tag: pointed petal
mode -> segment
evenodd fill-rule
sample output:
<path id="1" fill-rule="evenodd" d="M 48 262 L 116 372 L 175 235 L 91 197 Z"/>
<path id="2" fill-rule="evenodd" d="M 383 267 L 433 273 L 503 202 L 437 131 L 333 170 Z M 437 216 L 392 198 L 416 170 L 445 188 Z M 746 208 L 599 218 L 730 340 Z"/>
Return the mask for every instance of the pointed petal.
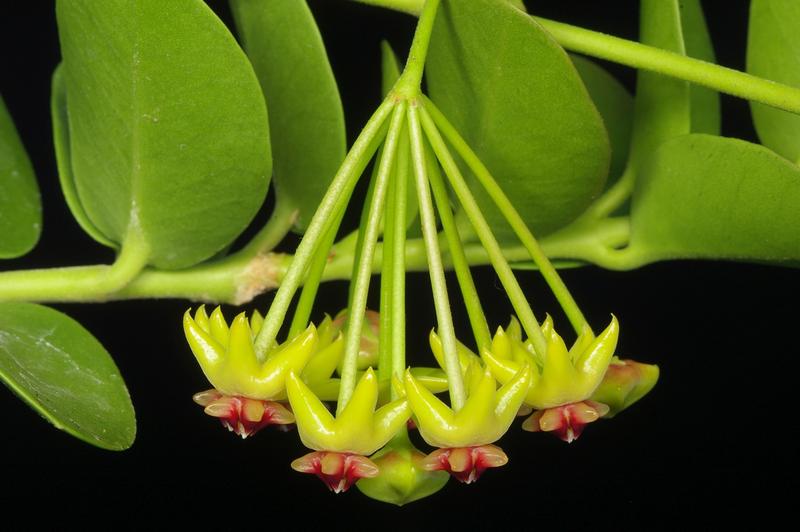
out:
<path id="1" fill-rule="evenodd" d="M 200 305 L 196 311 L 194 319 L 198 326 L 199 326 L 206 332 L 210 334 L 210 325 L 208 317 L 205 309 L 205 305 Z"/>
<path id="2" fill-rule="evenodd" d="M 457 429 L 451 437 L 448 447 L 465 447 L 481 445 L 495 441 L 494 404 L 494 396 L 496 389 L 496 382 L 487 368 L 483 374 L 478 385 L 474 387 L 463 408 L 455 414 L 455 422 Z"/>
<path id="3" fill-rule="evenodd" d="M 265 398 L 275 398 L 280 396 L 284 389 L 284 381 L 288 372 L 293 372 L 299 375 L 309 359 L 313 355 L 317 342 L 316 329 L 312 323 L 307 329 L 288 342 L 282 345 L 270 354 L 267 360 L 256 373 L 253 379 L 255 387 L 259 390 L 259 394 Z"/>
<path id="4" fill-rule="evenodd" d="M 335 378 L 330 378 L 321 381 L 306 383 L 316 396 L 322 401 L 330 401 L 335 402 L 338 398 L 341 379 Z"/>
<path id="5" fill-rule="evenodd" d="M 302 381 L 293 372 L 289 372 L 286 378 L 286 387 L 288 398 L 295 416 L 299 434 L 302 442 L 306 447 L 316 450 L 323 450 L 328 447 L 328 443 L 334 434 L 334 418 L 324 405 Z"/>
<path id="6" fill-rule="evenodd" d="M 444 359 L 442 343 L 440 339 L 433 329 L 431 331 L 429 337 L 429 343 L 435 358 L 441 368 L 445 368 L 446 366 Z M 467 368 L 471 362 L 478 358 L 472 351 L 460 342 L 457 341 L 457 352 L 462 372 L 466 371 Z"/>
<path id="7" fill-rule="evenodd" d="M 481 356 L 487 367 L 499 382 L 504 383 L 512 379 L 522 367 L 518 362 L 510 359 L 506 359 L 496 356 L 492 350 L 485 349 L 481 351 Z"/>
<path id="8" fill-rule="evenodd" d="M 589 346 L 578 358 L 576 362 L 576 368 L 580 372 L 590 388 L 589 393 L 593 391 L 601 381 L 607 370 L 612 357 L 616 349 L 619 331 L 619 325 L 616 317 L 612 314 L 612 319 L 609 325 Z"/>
<path id="9" fill-rule="evenodd" d="M 574 381 L 577 376 L 565 344 L 560 335 L 553 329 L 551 329 L 547 344 L 547 348 L 542 373 L 542 380 L 546 380 L 551 386 L 555 387 L 562 386 L 566 388 Z"/>
<path id="10" fill-rule="evenodd" d="M 434 447 L 453 447 L 448 442 L 450 433 L 455 429 L 454 422 L 454 415 L 451 409 L 429 391 L 418 383 L 408 370 L 405 375 L 405 391 L 411 408 L 417 419 L 417 423 L 420 433 L 425 441 Z"/>
<path id="11" fill-rule="evenodd" d="M 188 343 L 192 352 L 200 365 L 202 370 L 212 385 L 217 386 L 214 382 L 214 378 L 225 358 L 225 349 L 208 333 L 201 328 L 192 318 L 188 310 L 184 316 L 183 322 L 184 332 Z"/>
<path id="12" fill-rule="evenodd" d="M 545 338 L 549 338 L 550 335 L 554 329 L 554 326 L 552 318 L 549 314 L 546 314 L 546 318 L 542 323 L 540 327 Z"/>
<path id="13" fill-rule="evenodd" d="M 410 417 L 411 413 L 410 407 L 406 398 L 402 398 L 391 402 L 383 406 L 375 412 L 373 420 L 373 439 L 372 444 L 373 450 L 369 453 L 360 453 L 363 454 L 371 454 L 388 443 L 399 431 L 406 423 Z"/>
<path id="14" fill-rule="evenodd" d="M 512 345 L 511 340 L 501 327 L 498 327 L 496 332 L 491 342 L 491 353 L 498 358 L 506 360 L 512 360 Z"/>
<path id="15" fill-rule="evenodd" d="M 448 390 L 448 381 L 445 372 L 439 368 L 417 367 L 410 368 L 411 373 L 418 382 L 433 393 L 441 393 Z"/>
<path id="16" fill-rule="evenodd" d="M 330 378 L 342 358 L 344 351 L 344 339 L 340 332 L 337 338 L 326 346 L 318 349 L 305 366 L 302 373 L 303 380 L 309 383 L 321 382 Z M 326 344 L 320 335 L 319 340 L 320 347 Z"/>
<path id="17" fill-rule="evenodd" d="M 370 367 L 359 380 L 349 401 L 337 417 L 335 425 L 337 432 L 341 433 L 348 432 L 357 437 L 358 433 L 365 433 L 372 426 L 373 416 L 378 396 L 378 390 L 377 377 Z M 360 454 L 371 454 L 374 450 L 369 452 Z"/>
<path id="18" fill-rule="evenodd" d="M 210 333 L 219 343 L 227 348 L 229 337 L 229 327 L 224 317 L 220 305 L 214 309 L 209 318 Z"/>
<path id="19" fill-rule="evenodd" d="M 235 317 L 228 333 L 229 339 L 227 359 L 227 371 L 239 378 L 235 380 L 251 381 L 258 371 L 259 367 L 254 349 L 252 332 L 245 313 L 241 313 Z M 241 394 L 250 397 L 265 398 L 247 385 L 246 389 L 236 390 Z"/>
<path id="20" fill-rule="evenodd" d="M 494 400 L 495 430 L 499 433 L 495 438 L 495 440 L 499 439 L 508 429 L 513 422 L 526 397 L 532 381 L 532 374 L 531 367 L 526 364 L 518 373 L 515 377 L 502 386 L 495 394 Z"/>
<path id="21" fill-rule="evenodd" d="M 254 310 L 250 319 L 250 326 L 253 336 L 257 336 L 261 329 L 263 325 L 264 319 L 262 315 L 257 311 L 259 310 Z"/>
<path id="22" fill-rule="evenodd" d="M 587 324 L 584 324 L 583 330 L 576 340 L 572 347 L 569 350 L 570 357 L 574 364 L 576 365 L 578 359 L 582 353 L 584 353 L 594 340 L 596 338 Z"/>
<path id="23" fill-rule="evenodd" d="M 513 314 L 510 318 L 509 323 L 505 331 L 508 336 L 513 340 L 518 342 L 522 342 L 522 332 L 520 324 L 517 318 Z"/>

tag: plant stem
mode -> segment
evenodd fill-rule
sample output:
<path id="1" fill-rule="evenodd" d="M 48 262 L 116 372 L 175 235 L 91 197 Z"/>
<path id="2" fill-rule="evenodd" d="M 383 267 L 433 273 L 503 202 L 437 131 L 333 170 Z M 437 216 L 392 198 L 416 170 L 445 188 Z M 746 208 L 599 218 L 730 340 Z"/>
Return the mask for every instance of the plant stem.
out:
<path id="1" fill-rule="evenodd" d="M 383 124 L 395 103 L 388 100 L 381 104 L 369 120 L 346 157 L 323 198 L 309 225 L 303 238 L 297 248 L 293 262 L 282 281 L 268 312 L 261 330 L 255 340 L 255 351 L 261 358 L 274 344 L 291 300 L 303 279 L 307 266 L 313 255 L 319 241 L 323 237 L 331 218 L 331 214 L 344 207 L 347 203 L 355 185 L 377 146 L 374 141 L 379 134 Z"/>
<path id="2" fill-rule="evenodd" d="M 440 0 L 427 0 L 420 15 L 411 46 L 408 59 L 404 70 L 391 92 L 401 98 L 410 99 L 416 98 L 420 93 L 420 88 L 430 39 Z"/>
<path id="3" fill-rule="evenodd" d="M 568 50 L 677 78 L 708 87 L 715 90 L 796 113 L 800 113 L 800 89 L 774 82 L 732 69 L 632 41 L 574 26 L 538 17 L 532 17 L 550 33 L 561 46 Z"/>
<path id="4" fill-rule="evenodd" d="M 462 175 L 454 159 L 433 122 L 423 108 L 421 111 L 422 125 L 438 159 L 453 189 L 476 233 L 487 251 L 493 266 L 505 289 L 511 302 L 537 353 L 544 356 L 546 349 L 546 342 L 538 322 L 501 249 Z"/>
<path id="5" fill-rule="evenodd" d="M 479 352 L 490 346 L 491 340 L 490 332 L 464 251 L 450 205 L 450 199 L 434 155 L 430 150 L 430 146 L 425 146 L 428 152 L 428 174 L 431 187 L 447 241 L 452 262 L 463 297 L 470 322 Z"/>
<path id="6" fill-rule="evenodd" d="M 423 124 L 428 134 L 438 136 L 437 126 L 467 165 L 487 192 L 527 250 L 562 307 L 576 332 L 580 335 L 588 324 L 580 309 L 563 281 L 541 248 L 525 222 L 482 162 L 456 130 L 430 100 L 425 99 L 426 104 L 421 110 Z"/>
<path id="7" fill-rule="evenodd" d="M 414 101 L 409 107 L 408 116 L 412 158 L 414 169 L 420 216 L 437 317 L 438 334 L 441 339 L 445 363 L 445 371 L 447 375 L 451 407 L 455 411 L 461 410 L 466 401 L 466 394 L 457 351 L 457 345 L 440 251 L 437 238 L 435 217 L 429 187 L 422 134 L 417 110 L 418 102 Z"/>
<path id="8" fill-rule="evenodd" d="M 386 203 L 383 248 L 383 262 L 381 272 L 381 290 L 379 379 L 389 386 L 391 398 L 396 399 L 398 394 L 391 384 L 392 375 L 401 378 L 405 369 L 405 315 L 405 245 L 407 202 L 407 187 L 409 159 L 409 150 L 407 133 L 404 128 L 398 140 L 398 157 L 395 171 Z"/>
<path id="9" fill-rule="evenodd" d="M 2 283 L 0 290 L 0 301 L 104 301 L 112 294 L 122 289 L 134 279 L 145 267 L 149 258 L 149 249 L 138 228 L 132 223 L 119 254 L 113 264 L 59 268 L 25 270 L 2 272 L 0 276 Z"/>
<path id="10" fill-rule="evenodd" d="M 376 179 L 366 226 L 361 228 L 364 234 L 363 245 L 353 281 L 354 285 L 352 302 L 348 309 L 348 313 L 341 378 L 337 407 L 337 415 L 344 410 L 352 395 L 356 384 L 357 360 L 361 340 L 362 328 L 372 270 L 372 263 L 381 222 L 381 214 L 384 204 L 390 176 L 394 166 L 394 160 L 397 150 L 397 143 L 406 106 L 406 102 L 400 102 L 394 109 Z"/>
<path id="11" fill-rule="evenodd" d="M 288 335 L 289 340 L 307 329 L 315 299 L 324 270 L 329 258 L 329 251 L 334 241 L 346 209 L 335 215 L 335 219 L 326 232 L 313 258 L 298 301 L 290 327 Z"/>
<path id="12" fill-rule="evenodd" d="M 639 69 L 644 69 L 681 79 L 725 93 L 795 113 L 800 113 L 800 89 L 732 69 L 614 36 L 539 17 L 532 17 L 565 49 Z M 357 0 L 361 2 L 414 14 L 419 13 L 423 0 Z"/>
<path id="13" fill-rule="evenodd" d="M 290 231 L 296 221 L 299 214 L 299 210 L 286 206 L 286 203 L 278 199 L 274 209 L 267 222 L 252 239 L 238 253 L 245 256 L 252 257 L 260 253 L 268 252 L 275 248 L 284 238 Z"/>

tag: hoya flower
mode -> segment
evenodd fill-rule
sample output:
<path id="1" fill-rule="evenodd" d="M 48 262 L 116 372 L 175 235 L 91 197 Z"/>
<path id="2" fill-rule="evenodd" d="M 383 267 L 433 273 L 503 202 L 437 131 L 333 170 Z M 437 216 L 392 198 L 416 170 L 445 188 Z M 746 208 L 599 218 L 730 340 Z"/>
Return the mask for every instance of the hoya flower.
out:
<path id="1" fill-rule="evenodd" d="M 408 403 L 404 398 L 393 401 L 377 409 L 378 393 L 377 378 L 372 368 L 368 368 L 359 381 L 348 403 L 335 418 L 308 386 L 295 373 L 289 373 L 286 383 L 289 401 L 294 412 L 300 438 L 305 446 L 316 451 L 294 462 L 293 467 L 298 471 L 315 473 L 332 489 L 337 492 L 347 490 L 357 478 L 377 475 L 378 468 L 366 457 L 381 448 L 404 426 L 410 415 Z"/>
<path id="2" fill-rule="evenodd" d="M 621 360 L 614 357 L 602 381 L 590 398 L 594 401 L 607 405 L 610 409 L 603 417 L 612 417 L 627 408 L 647 394 L 655 385 L 659 377 L 659 369 L 657 365 L 644 364 L 631 360 Z"/>
<path id="3" fill-rule="evenodd" d="M 373 367 L 377 366 L 379 350 L 379 336 L 380 316 L 378 312 L 371 310 L 366 310 L 364 315 L 357 359 L 357 369 L 364 370 L 371 366 Z M 347 320 L 347 309 L 342 309 L 332 321 L 332 329 L 336 331 L 340 331 L 345 327 Z M 341 374 L 341 366 L 337 368 Z"/>
<path id="4" fill-rule="evenodd" d="M 264 361 L 259 361 L 255 353 L 253 340 L 263 321 L 257 311 L 249 321 L 243 312 L 237 316 L 229 328 L 218 306 L 209 317 L 202 305 L 193 316 L 188 310 L 184 316 L 184 330 L 189 346 L 214 389 L 195 395 L 195 401 L 205 407 L 205 412 L 211 416 L 219 418 L 223 425 L 245 438 L 268 424 L 288 424 L 294 421 L 293 415 L 278 401 L 285 398 L 285 377 L 288 371 L 300 371 L 314 352 L 318 338 L 316 330 L 313 325 L 287 343 L 272 350 Z"/>
<path id="5" fill-rule="evenodd" d="M 285 377 L 290 372 L 300 373 L 315 350 L 318 338 L 316 328 L 311 324 L 306 330 L 284 344 L 271 350 L 263 362 L 257 358 L 254 348 L 254 330 L 244 313 L 238 314 L 229 328 L 218 306 L 208 318 L 202 305 L 193 318 L 188 310 L 184 316 L 184 331 L 191 349 L 206 376 L 215 389 L 225 395 L 246 397 L 254 399 L 273 400 L 285 398 Z M 260 328 L 260 316 L 254 315 L 253 324 Z"/>
<path id="6" fill-rule="evenodd" d="M 538 410 L 522 427 L 530 430 L 553 431 L 567 441 L 573 441 L 582 431 L 585 424 L 592 422 L 606 414 L 608 410 L 605 406 L 595 407 L 587 402 L 604 378 L 616 348 L 619 329 L 617 319 L 613 316 L 608 327 L 596 338 L 587 328 L 577 339 L 569 351 L 561 337 L 554 329 L 552 319 L 548 316 L 542 326 L 546 342 L 546 352 L 537 354 L 530 343 L 522 341 L 518 323 L 514 319 L 506 332 L 500 327 L 492 340 L 491 349 L 482 351 L 481 355 L 487 366 L 500 382 L 509 382 L 524 363 L 534 368 L 532 382 L 525 399 L 526 404 Z"/>
<path id="7" fill-rule="evenodd" d="M 370 455 L 387 443 L 404 424 L 410 415 L 409 403 L 404 399 L 398 399 L 376 409 L 378 394 L 377 376 L 370 367 L 362 376 L 344 410 L 335 418 L 307 385 L 293 373 L 288 374 L 286 382 L 289 401 L 295 416 L 301 440 L 306 447 L 315 450 Z"/>
<path id="8" fill-rule="evenodd" d="M 356 485 L 361 492 L 371 498 L 400 506 L 431 495 L 442 489 L 449 479 L 449 475 L 445 471 L 437 470 L 431 470 L 426 467 L 426 455 L 414 447 L 406 434 L 396 438 L 376 453 L 370 457 L 379 469 L 379 473 L 376 477 L 360 479 Z"/>
<path id="9" fill-rule="evenodd" d="M 490 444 L 496 441 L 508 430 L 524 400 L 531 382 L 531 367 L 524 364 L 517 373 L 499 389 L 491 372 L 481 366 L 480 359 L 463 346 L 459 346 L 459 359 L 467 385 L 467 398 L 463 407 L 455 412 L 418 381 L 410 370 L 405 373 L 405 390 L 420 433 L 424 440 L 431 445 L 440 448 L 424 459 L 423 466 L 428 471 L 444 470 L 449 472 L 461 482 L 475 482 L 486 468 L 504 465 L 508 459 L 500 448 Z M 431 335 L 432 350 L 441 363 L 441 346 L 436 335 Z"/>

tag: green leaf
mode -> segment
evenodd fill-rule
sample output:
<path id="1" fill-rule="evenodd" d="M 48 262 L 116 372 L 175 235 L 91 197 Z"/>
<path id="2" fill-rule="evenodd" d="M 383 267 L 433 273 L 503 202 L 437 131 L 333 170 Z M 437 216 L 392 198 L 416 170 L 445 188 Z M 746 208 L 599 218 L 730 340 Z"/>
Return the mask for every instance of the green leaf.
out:
<path id="1" fill-rule="evenodd" d="M 75 320 L 51 308 L 29 303 L 0 303 L 0 379 L 17 395 L 58 428 L 95 446 L 111 450 L 122 450 L 131 446 L 135 438 L 136 428 L 135 416 L 128 392 L 114 362 L 100 343 Z"/>
<path id="2" fill-rule="evenodd" d="M 800 4 L 794 0 L 752 0 L 750 11 L 747 51 L 747 71 L 751 74 L 800 88 Z M 793 162 L 800 162 L 800 116 L 751 101 L 751 108 L 757 133 L 762 143 Z"/>
<path id="3" fill-rule="evenodd" d="M 12 119 L 6 108 L 4 100 L 0 96 L 0 259 L 17 257 L 25 254 L 33 248 L 38 240 L 41 232 L 42 218 L 39 192 L 33 169 L 13 123 Z"/>
<path id="4" fill-rule="evenodd" d="M 287 207 L 300 210 L 295 229 L 302 232 L 307 226 L 345 155 L 346 141 L 343 110 L 336 83 L 320 33 L 305 0 L 230 0 L 239 35 L 257 75 L 269 108 L 269 120 L 274 160 L 274 181 L 277 201 Z"/>
<path id="5" fill-rule="evenodd" d="M 603 68 L 590 60 L 578 55 L 571 55 L 570 57 L 603 120 L 608 133 L 611 147 L 611 162 L 607 187 L 621 175 L 627 161 L 630 147 L 633 118 L 633 98 L 626 88 L 613 76 Z"/>
<path id="6" fill-rule="evenodd" d="M 201 0 L 111 0 L 100 2 L 59 1 L 56 6 L 63 60 L 69 122 L 70 159 L 76 195 L 90 223 L 110 241 L 121 244 L 128 234 L 140 233 L 149 249 L 150 264 L 163 268 L 179 268 L 195 264 L 219 252 L 243 230 L 263 203 L 271 170 L 268 124 L 265 105 L 252 67 L 226 27 Z"/>
<path id="7" fill-rule="evenodd" d="M 64 81 L 63 65 L 59 64 L 52 75 L 50 108 L 56 158 L 60 184 L 67 204 L 74 217 L 82 229 L 96 241 L 109 247 L 118 248 L 117 244 L 109 239 L 95 226 L 85 211 L 78 195 L 72 172 L 70 153 L 69 132 L 66 95 L 66 89 Z"/>
<path id="8" fill-rule="evenodd" d="M 780 262 L 800 259 L 800 169 L 762 146 L 734 139 L 700 134 L 693 134 L 667 141 L 642 167 L 633 203 L 631 246 L 624 252 L 638 264 L 670 258 L 718 258 Z"/>
<path id="9" fill-rule="evenodd" d="M 691 129 L 691 107 L 688 82 L 643 70 L 639 70 L 637 76 L 633 132 L 630 159 L 629 163 L 634 170 L 663 142 L 674 137 L 689 133 Z M 677 0 L 641 0 L 640 41 L 646 44 L 674 52 L 684 54 L 684 49 L 679 8 Z"/>
<path id="10" fill-rule="evenodd" d="M 707 27 L 700 0 L 680 0 L 679 5 L 682 30 L 686 53 L 688 56 L 715 64 L 716 59 L 711 39 Z M 689 88 L 691 103 L 691 126 L 692 132 L 713 134 L 718 135 L 720 132 L 721 122 L 719 94 L 715 91 L 692 83 Z"/>
<path id="11" fill-rule="evenodd" d="M 601 118 L 566 53 L 532 18 L 501 0 L 445 0 L 440 7 L 432 36 L 427 65 L 428 86 L 433 100 L 471 145 L 536 234 L 543 235 L 562 227 L 579 215 L 602 189 L 608 172 L 610 155 L 609 140 Z M 481 208 L 501 242 L 517 241 L 503 217 L 473 179 L 471 185 Z M 463 216 L 459 216 L 459 227 L 463 227 Z"/>

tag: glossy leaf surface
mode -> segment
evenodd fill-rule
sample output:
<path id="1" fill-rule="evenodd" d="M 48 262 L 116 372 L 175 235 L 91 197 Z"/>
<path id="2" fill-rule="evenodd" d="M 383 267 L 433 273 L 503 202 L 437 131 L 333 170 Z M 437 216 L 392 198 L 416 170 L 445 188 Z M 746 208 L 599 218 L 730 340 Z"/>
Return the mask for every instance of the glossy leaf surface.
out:
<path id="1" fill-rule="evenodd" d="M 751 74 L 800 88 L 800 7 L 800 3 L 793 0 L 753 0 L 750 7 L 749 29 L 747 49 L 747 70 Z M 792 161 L 797 163 L 800 158 L 800 116 L 751 101 L 751 108 L 757 132 L 762 143 L 766 146 Z"/>
<path id="2" fill-rule="evenodd" d="M 128 392 L 116 366 L 104 347 L 80 324 L 64 314 L 48 307 L 27 303 L 0 303 L 0 379 L 17 395 L 58 428 L 97 447 L 113 450 L 122 450 L 131 446 L 135 438 L 136 424 L 134 412 Z"/>
<path id="3" fill-rule="evenodd" d="M 344 116 L 337 86 L 320 33 L 305 0 L 232 0 L 231 5 L 240 37 L 260 82 L 268 106 L 274 165 L 274 182 L 278 201 L 286 207 L 300 209 L 296 229 L 303 231 L 308 224 L 345 155 L 346 145 Z"/>
<path id="4" fill-rule="evenodd" d="M 633 203 L 630 255 L 638 264 L 671 258 L 721 258 L 741 260 L 786 262 L 800 260 L 800 169 L 762 146 L 734 139 L 698 134 L 692 134 L 666 142 L 642 168 Z"/>
<path id="5" fill-rule="evenodd" d="M 35 245 L 39 238 L 42 223 L 41 206 L 38 187 L 32 166 L 3 100 L 0 96 L 0 259 L 17 257 L 25 254 Z"/>
<path id="6" fill-rule="evenodd" d="M 607 176 L 610 154 L 608 137 L 599 114 L 565 52 L 536 22 L 519 10 L 500 0 L 445 0 L 439 9 L 428 56 L 427 73 L 431 98 L 465 138 L 488 168 L 535 233 L 542 235 L 561 227 L 576 217 L 601 190 Z M 513 234 L 501 215 L 477 183 L 473 183 L 473 190 L 483 211 L 501 241 L 515 241 Z"/>
<path id="7" fill-rule="evenodd" d="M 209 258 L 233 240 L 250 221 L 264 200 L 271 168 L 267 114 L 258 82 L 247 59 L 225 26 L 201 0 L 111 0 L 102 2 L 57 2 L 57 11 L 67 97 L 71 165 L 77 196 L 89 220 L 107 239 L 120 244 L 130 228 L 138 226 L 150 250 L 150 263 L 163 268 L 185 267 Z"/>

